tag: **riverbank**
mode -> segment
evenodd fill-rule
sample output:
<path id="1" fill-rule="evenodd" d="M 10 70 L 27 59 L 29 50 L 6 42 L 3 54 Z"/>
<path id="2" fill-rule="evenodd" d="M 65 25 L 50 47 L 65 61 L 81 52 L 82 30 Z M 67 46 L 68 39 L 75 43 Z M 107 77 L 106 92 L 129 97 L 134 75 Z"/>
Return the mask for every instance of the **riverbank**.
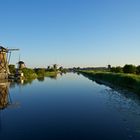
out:
<path id="1" fill-rule="evenodd" d="M 126 89 L 136 93 L 140 95 L 140 77 L 139 75 L 131 74 L 118 73 L 106 72 L 102 72 L 86 71 L 78 71 L 82 74 L 90 79 L 104 84 L 112 87 L 113 86 Z"/>
<path id="2" fill-rule="evenodd" d="M 58 71 L 46 71 L 43 69 L 36 70 L 27 68 L 23 68 L 25 69 L 22 69 L 20 73 L 23 73 L 23 76 L 21 78 L 24 80 L 33 80 L 37 78 L 48 77 L 56 77 L 58 73 L 61 73 Z"/>
<path id="3" fill-rule="evenodd" d="M 46 72 L 43 74 L 39 74 L 33 73 L 26 75 L 24 75 L 24 78 L 25 80 L 32 79 L 40 78 L 45 77 L 57 77 L 57 74 L 60 72 Z"/>

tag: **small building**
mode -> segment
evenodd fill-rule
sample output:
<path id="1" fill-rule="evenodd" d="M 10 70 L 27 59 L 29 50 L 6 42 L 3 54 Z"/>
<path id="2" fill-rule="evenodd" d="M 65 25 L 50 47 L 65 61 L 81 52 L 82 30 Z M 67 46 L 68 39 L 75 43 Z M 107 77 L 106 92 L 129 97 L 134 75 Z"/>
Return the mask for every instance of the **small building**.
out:
<path id="1" fill-rule="evenodd" d="M 18 69 L 22 69 L 26 67 L 24 62 L 23 61 L 19 61 L 18 64 Z"/>

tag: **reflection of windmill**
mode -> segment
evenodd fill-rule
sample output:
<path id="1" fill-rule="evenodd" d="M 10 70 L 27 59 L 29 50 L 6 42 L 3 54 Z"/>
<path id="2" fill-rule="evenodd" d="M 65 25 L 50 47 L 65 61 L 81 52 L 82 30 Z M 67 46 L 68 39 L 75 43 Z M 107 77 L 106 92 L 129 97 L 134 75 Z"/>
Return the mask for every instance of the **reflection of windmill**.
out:
<path id="1" fill-rule="evenodd" d="M 1 80 L 0 83 L 0 132 L 2 129 L 2 112 L 5 108 L 9 107 L 10 108 L 16 108 L 20 105 L 17 103 L 12 103 L 12 100 L 10 96 L 9 90 L 10 82 L 9 84 L 8 80 Z"/>
<path id="2" fill-rule="evenodd" d="M 1 46 L 0 47 L 0 79 L 7 79 L 8 78 L 8 74 L 10 74 L 8 66 L 10 61 L 11 56 L 11 52 L 14 51 L 20 50 L 18 49 L 8 49 Z"/>
<path id="3" fill-rule="evenodd" d="M 4 82 L 0 82 L 0 109 L 3 109 L 7 107 L 8 103 L 8 94 L 9 86 L 9 82 L 7 81 L 2 81 Z"/>
<path id="4" fill-rule="evenodd" d="M 10 83 L 7 81 L 2 81 L 4 82 L 0 82 L 0 110 L 4 109 L 8 107 L 12 108 L 10 107 L 14 108 L 19 106 L 19 104 L 17 103 L 13 103 L 10 95 L 9 90 Z"/>

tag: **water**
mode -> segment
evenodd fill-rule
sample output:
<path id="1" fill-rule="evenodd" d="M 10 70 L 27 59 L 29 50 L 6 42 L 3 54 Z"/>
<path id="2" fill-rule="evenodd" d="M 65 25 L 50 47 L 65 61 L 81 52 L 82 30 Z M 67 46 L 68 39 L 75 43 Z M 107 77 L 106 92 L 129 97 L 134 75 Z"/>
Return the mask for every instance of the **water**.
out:
<path id="1" fill-rule="evenodd" d="M 104 140 L 102 139 L 111 140 L 140 140 L 140 101 L 139 97 L 132 93 L 128 93 L 124 91 L 116 91 L 106 86 L 98 84 L 84 77 L 85 76 L 69 73 L 62 76 L 58 76 L 57 79 L 47 78 L 43 79 L 35 80 L 31 83 L 25 84 L 11 84 L 9 90 L 8 89 L 9 82 L 5 86 L 0 86 L 1 90 L 0 92 L 4 94 L 9 92 L 9 94 L 6 94 L 5 99 L 6 99 L 3 105 L 5 107 L 8 100 L 9 105 L 0 111 L 0 140 L 25 140 L 29 139 L 56 140 Z"/>

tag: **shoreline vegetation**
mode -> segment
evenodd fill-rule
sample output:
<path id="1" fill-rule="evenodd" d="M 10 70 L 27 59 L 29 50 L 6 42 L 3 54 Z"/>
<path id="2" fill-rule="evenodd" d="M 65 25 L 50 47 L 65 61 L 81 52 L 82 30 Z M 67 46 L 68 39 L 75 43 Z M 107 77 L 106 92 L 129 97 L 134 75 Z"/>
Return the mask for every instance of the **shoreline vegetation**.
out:
<path id="1" fill-rule="evenodd" d="M 125 89 L 132 92 L 136 93 L 140 95 L 140 75 L 138 75 L 130 73 L 117 73 L 106 71 L 107 72 L 103 71 L 104 72 L 100 71 L 84 70 L 79 70 L 78 72 L 82 74 L 86 77 L 89 78 L 89 79 L 105 85 L 116 88 L 120 88 Z"/>
<path id="2" fill-rule="evenodd" d="M 25 68 L 16 69 L 14 65 L 9 65 L 10 74 L 9 77 L 11 79 L 18 80 L 22 79 L 23 80 L 28 80 L 41 79 L 45 77 L 47 77 L 56 78 L 57 76 L 57 74 L 66 73 L 67 70 L 62 68 L 63 67 L 57 68 L 56 63 L 53 67 L 43 68 L 34 68 L 34 69 L 23 67 Z"/>

